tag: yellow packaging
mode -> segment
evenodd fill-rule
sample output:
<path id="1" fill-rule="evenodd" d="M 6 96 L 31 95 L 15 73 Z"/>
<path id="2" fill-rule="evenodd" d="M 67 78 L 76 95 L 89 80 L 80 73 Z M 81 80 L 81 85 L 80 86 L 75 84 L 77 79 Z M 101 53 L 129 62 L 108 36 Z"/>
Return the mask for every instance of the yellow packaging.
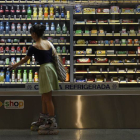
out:
<path id="1" fill-rule="evenodd" d="M 106 54 L 106 51 L 104 50 L 97 50 L 97 55 L 101 55 Z"/>
<path id="2" fill-rule="evenodd" d="M 91 48 L 87 48 L 86 50 L 86 54 L 92 54 L 92 49 Z"/>
<path id="3" fill-rule="evenodd" d="M 83 10 L 85 14 L 95 14 L 95 8 L 84 8 Z"/>

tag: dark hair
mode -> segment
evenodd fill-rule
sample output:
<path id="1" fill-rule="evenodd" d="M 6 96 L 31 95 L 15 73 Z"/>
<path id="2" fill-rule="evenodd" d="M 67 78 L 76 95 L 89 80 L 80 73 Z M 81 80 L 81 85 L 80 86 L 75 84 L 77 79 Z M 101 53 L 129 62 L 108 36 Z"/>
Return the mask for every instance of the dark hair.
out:
<path id="1" fill-rule="evenodd" d="M 46 26 L 44 25 L 37 24 L 33 25 L 30 29 L 30 33 L 32 34 L 34 31 L 36 33 L 38 37 L 42 37 L 46 28 Z"/>

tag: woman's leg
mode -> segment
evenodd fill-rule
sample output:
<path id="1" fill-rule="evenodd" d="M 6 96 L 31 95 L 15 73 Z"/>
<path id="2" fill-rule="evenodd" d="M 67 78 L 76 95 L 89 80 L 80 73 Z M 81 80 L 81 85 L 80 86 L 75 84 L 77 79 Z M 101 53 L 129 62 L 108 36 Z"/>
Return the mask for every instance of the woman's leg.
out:
<path id="1" fill-rule="evenodd" d="M 47 109 L 46 103 L 44 98 L 44 94 L 42 94 L 42 113 L 44 114 L 48 114 Z"/>
<path id="2" fill-rule="evenodd" d="M 48 115 L 53 117 L 54 115 L 54 105 L 52 101 L 52 91 L 48 92 L 50 93 L 45 93 L 43 94 L 45 103 L 46 103 L 48 113 L 50 114 Z"/>

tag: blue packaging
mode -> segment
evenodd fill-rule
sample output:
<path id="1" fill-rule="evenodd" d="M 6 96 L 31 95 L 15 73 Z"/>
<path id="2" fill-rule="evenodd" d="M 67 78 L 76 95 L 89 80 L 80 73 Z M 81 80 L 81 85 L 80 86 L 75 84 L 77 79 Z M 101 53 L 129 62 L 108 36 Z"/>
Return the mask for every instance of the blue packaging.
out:
<path id="1" fill-rule="evenodd" d="M 76 5 L 75 6 L 75 13 L 82 13 L 82 5 L 78 4 Z"/>
<path id="2" fill-rule="evenodd" d="M 10 71 L 6 71 L 6 77 L 5 82 L 10 82 Z"/>

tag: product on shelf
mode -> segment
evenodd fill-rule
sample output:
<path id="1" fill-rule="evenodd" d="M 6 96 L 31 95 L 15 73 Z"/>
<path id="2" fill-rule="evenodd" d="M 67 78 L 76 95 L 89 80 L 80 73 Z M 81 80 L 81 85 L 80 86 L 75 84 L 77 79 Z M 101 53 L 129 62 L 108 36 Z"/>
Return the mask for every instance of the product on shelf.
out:
<path id="1" fill-rule="evenodd" d="M 65 65 L 66 57 L 62 57 L 62 61 L 63 65 Z"/>
<path id="2" fill-rule="evenodd" d="M 126 44 L 126 39 L 121 39 L 121 43 L 124 44 Z"/>
<path id="3" fill-rule="evenodd" d="M 126 33 L 126 26 L 122 26 L 122 33 Z"/>
<path id="4" fill-rule="evenodd" d="M 107 8 L 98 8 L 97 11 L 97 13 L 109 13 L 109 9 Z"/>
<path id="5" fill-rule="evenodd" d="M 132 44 L 132 39 L 128 39 L 128 44 Z"/>
<path id="6" fill-rule="evenodd" d="M 2 18 L 4 14 L 4 12 L 3 5 L 0 5 L 0 18 Z"/>
<path id="7" fill-rule="evenodd" d="M 122 23 L 133 23 L 135 21 L 133 20 L 122 19 Z"/>
<path id="8" fill-rule="evenodd" d="M 20 7 L 19 9 L 19 5 L 17 5 L 16 14 L 16 18 L 20 18 L 21 12 Z"/>
<path id="9" fill-rule="evenodd" d="M 17 51 L 15 52 L 20 53 L 21 51 L 21 47 L 19 46 L 17 46 Z"/>
<path id="10" fill-rule="evenodd" d="M 51 5 L 50 10 L 50 18 L 54 18 L 54 9 L 53 5 Z"/>
<path id="11" fill-rule="evenodd" d="M 139 42 L 139 40 L 138 39 L 134 39 L 134 44 L 138 44 Z"/>
<path id="12" fill-rule="evenodd" d="M 65 64 L 68 65 L 70 65 L 70 60 L 65 60 Z"/>
<path id="13" fill-rule="evenodd" d="M 79 39 L 78 41 L 77 39 L 77 44 L 85 44 L 87 42 L 83 39 Z"/>
<path id="14" fill-rule="evenodd" d="M 118 54 L 127 54 L 127 51 L 118 51 Z"/>
<path id="15" fill-rule="evenodd" d="M 75 6 L 75 13 L 82 13 L 82 5 L 78 4 L 76 5 Z"/>
<path id="16" fill-rule="evenodd" d="M 12 74 L 11 81 L 14 82 L 15 82 L 15 72 L 16 71 L 12 70 Z"/>
<path id="17" fill-rule="evenodd" d="M 111 60 L 110 64 L 111 63 L 123 63 L 123 60 Z"/>
<path id="18" fill-rule="evenodd" d="M 34 78 L 34 82 L 38 82 L 38 72 L 35 72 Z"/>
<path id="19" fill-rule="evenodd" d="M 111 6 L 111 13 L 119 13 L 119 6 Z"/>
<path id="20" fill-rule="evenodd" d="M 102 26 L 100 26 L 99 29 L 99 33 L 104 33 L 104 30 Z"/>
<path id="21" fill-rule="evenodd" d="M 92 48 L 86 48 L 86 54 L 92 54 Z"/>
<path id="22" fill-rule="evenodd" d="M 122 13 L 134 13 L 134 9 L 132 8 L 122 8 Z"/>
<path id="23" fill-rule="evenodd" d="M 9 58 L 5 58 L 5 64 L 8 65 L 9 65 L 10 61 L 10 59 Z"/>
<path id="24" fill-rule="evenodd" d="M 5 11 L 5 18 L 8 18 L 9 12 L 8 6 L 6 6 Z"/>
<path id="25" fill-rule="evenodd" d="M 27 18 L 31 18 L 32 12 L 30 5 L 28 5 L 27 14 Z"/>
<path id="26" fill-rule="evenodd" d="M 92 23 L 96 23 L 96 20 L 87 20 L 86 23 Z M 85 23 L 84 21 L 81 22 Z"/>
<path id="27" fill-rule="evenodd" d="M 135 54 L 137 52 L 133 51 L 128 51 L 128 54 Z"/>
<path id="28" fill-rule="evenodd" d="M 140 13 L 140 5 L 137 5 L 136 10 L 136 12 Z"/>
<path id="29" fill-rule="evenodd" d="M 27 82 L 27 72 L 28 71 L 24 70 L 23 77 L 23 82 Z"/>
<path id="30" fill-rule="evenodd" d="M 84 8 L 83 11 L 84 14 L 95 14 L 95 8 Z"/>
<path id="31" fill-rule="evenodd" d="M 97 30 L 95 26 L 93 26 L 91 32 L 93 34 L 97 34 Z"/>
<path id="32" fill-rule="evenodd" d="M 20 57 L 17 57 L 16 59 L 16 63 L 20 62 Z"/>
<path id="33" fill-rule="evenodd" d="M 89 34 L 90 33 L 89 28 L 90 27 L 85 27 L 85 33 Z"/>
<path id="34" fill-rule="evenodd" d="M 20 82 L 21 82 L 21 70 L 18 70 L 17 77 L 17 81 Z"/>
<path id="35" fill-rule="evenodd" d="M 10 70 L 9 72 L 7 69 L 6 74 L 5 82 L 10 82 Z"/>
<path id="36" fill-rule="evenodd" d="M 70 19 L 70 11 L 67 11 L 67 19 Z M 61 16 L 62 18 L 62 15 Z"/>
<path id="37" fill-rule="evenodd" d="M 75 33 L 77 34 L 81 34 L 82 32 L 81 27 L 78 27 Z"/>
<path id="38" fill-rule="evenodd" d="M 102 55 L 106 54 L 106 51 L 104 50 L 97 50 L 96 54 L 98 55 Z"/>
<path id="39" fill-rule="evenodd" d="M 11 13 L 11 18 L 14 18 L 15 13 L 16 15 L 15 10 L 13 4 L 10 11 Z"/>
<path id="40" fill-rule="evenodd" d="M 97 63 L 107 63 L 108 61 L 108 59 L 106 58 L 94 58 L 94 62 Z"/>
<path id="41" fill-rule="evenodd" d="M 79 58 L 78 60 L 77 58 L 77 63 L 90 63 L 91 62 L 90 58 Z"/>
<path id="42" fill-rule="evenodd" d="M 15 57 L 11 57 L 11 63 L 12 65 L 16 63 Z"/>
<path id="43" fill-rule="evenodd" d="M 135 32 L 134 27 L 130 27 L 130 34 L 134 34 Z"/>
<path id="44" fill-rule="evenodd" d="M 97 41 L 95 40 L 91 40 L 90 39 L 89 44 L 97 44 Z"/>
<path id="45" fill-rule="evenodd" d="M 76 50 L 76 54 L 85 54 L 85 51 L 83 50 Z"/>
<path id="46" fill-rule="evenodd" d="M 124 59 L 125 63 L 135 63 L 136 61 L 136 59 L 134 58 L 130 60 L 125 59 L 125 61 Z"/>
<path id="47" fill-rule="evenodd" d="M 27 14 L 27 12 L 25 8 L 25 5 L 22 6 L 22 12 L 21 10 L 22 16 L 22 18 L 25 18 Z"/>
<path id="48" fill-rule="evenodd" d="M 107 50 L 107 54 L 114 54 L 114 50 Z"/>
<path id="49" fill-rule="evenodd" d="M 0 82 L 4 82 L 4 71 L 2 69 L 0 72 Z"/>
<path id="50" fill-rule="evenodd" d="M 69 82 L 70 80 L 69 70 L 66 66 L 66 78 L 65 82 Z"/>
<path id="51" fill-rule="evenodd" d="M 66 53 L 66 47 L 64 45 L 62 48 L 62 53 Z"/>

